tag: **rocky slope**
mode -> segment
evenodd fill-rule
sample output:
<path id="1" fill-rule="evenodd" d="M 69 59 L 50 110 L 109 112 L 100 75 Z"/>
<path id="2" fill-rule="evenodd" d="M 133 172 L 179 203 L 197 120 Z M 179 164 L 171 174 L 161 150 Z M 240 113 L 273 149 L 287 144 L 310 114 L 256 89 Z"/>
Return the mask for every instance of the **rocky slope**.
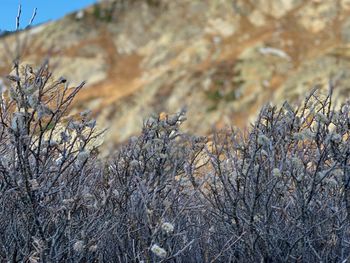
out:
<path id="1" fill-rule="evenodd" d="M 45 24 L 20 33 L 20 38 L 27 43 L 23 60 L 37 64 L 46 54 L 50 54 L 52 64 L 56 67 L 55 74 L 65 76 L 74 85 L 82 80 L 87 80 L 88 84 L 78 97 L 73 112 L 87 108 L 93 110 L 101 126 L 109 128 L 106 137 L 107 142 L 121 142 L 139 131 L 145 117 L 162 112 L 174 112 L 187 106 L 189 122 L 184 123 L 184 130 L 198 134 L 208 134 L 214 126 L 219 128 L 232 123 L 243 128 L 255 117 L 258 109 L 269 100 L 278 103 L 284 100 L 297 100 L 316 85 L 327 89 L 330 80 L 337 79 L 335 92 L 341 99 L 350 95 L 350 0 L 344 0 L 180 0 L 176 1 L 160 0 L 118 0 L 104 2 L 67 16 L 58 21 Z M 3 74 L 8 71 L 7 65 L 11 58 L 7 49 L 0 45 L 0 70 Z M 13 46 L 15 35 L 0 38 L 3 43 Z"/>

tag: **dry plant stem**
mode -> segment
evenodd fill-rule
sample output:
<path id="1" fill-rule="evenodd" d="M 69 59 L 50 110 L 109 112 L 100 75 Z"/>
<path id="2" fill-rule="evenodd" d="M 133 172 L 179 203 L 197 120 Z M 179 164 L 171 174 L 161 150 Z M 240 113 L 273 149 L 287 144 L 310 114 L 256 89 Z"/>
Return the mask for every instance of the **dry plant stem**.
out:
<path id="1" fill-rule="evenodd" d="M 77 93 L 83 88 L 85 82 L 73 88 L 63 78 L 55 79 L 51 73 L 50 64 L 45 60 L 39 68 L 22 65 L 16 58 L 13 70 L 9 75 L 5 90 L 1 86 L 0 120 L 0 261 L 11 262 L 228 262 L 346 262 L 350 255 L 350 173 L 349 161 L 350 151 L 350 103 L 346 102 L 337 109 L 333 107 L 332 91 L 334 87 L 331 80 L 329 95 L 323 96 L 314 88 L 302 105 L 296 108 L 286 103 L 280 108 L 268 105 L 262 108 L 256 121 L 246 133 L 231 129 L 215 132 L 210 140 L 181 132 L 180 128 L 185 119 L 185 109 L 164 118 L 152 117 L 144 122 L 142 131 L 104 159 L 99 158 L 95 141 L 101 134 L 87 112 L 68 117 L 70 107 Z"/>

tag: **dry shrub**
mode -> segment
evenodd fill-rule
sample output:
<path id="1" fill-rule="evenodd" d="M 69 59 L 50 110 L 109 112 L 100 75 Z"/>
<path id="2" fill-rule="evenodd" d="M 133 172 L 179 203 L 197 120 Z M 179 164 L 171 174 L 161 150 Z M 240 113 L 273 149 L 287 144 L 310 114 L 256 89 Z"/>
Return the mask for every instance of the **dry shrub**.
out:
<path id="1" fill-rule="evenodd" d="M 0 260 L 7 262 L 268 262 L 294 261 L 312 262 L 316 261 L 347 262 L 350 253 L 349 224 L 350 200 L 349 151 L 350 103 L 344 103 L 338 111 L 332 108 L 332 94 L 322 99 L 313 91 L 302 106 L 295 108 L 286 103 L 282 108 L 267 106 L 262 109 L 257 120 L 247 133 L 232 130 L 214 134 L 210 144 L 203 138 L 182 133 L 179 128 L 185 117 L 184 111 L 161 118 L 151 118 L 145 121 L 141 134 L 132 138 L 106 160 L 99 159 L 94 139 L 102 135 L 96 129 L 96 124 L 87 111 L 74 118 L 68 117 L 69 106 L 83 85 L 71 89 L 64 79 L 53 80 L 47 62 L 37 69 L 26 66 L 21 70 L 17 62 L 6 86 L 1 86 L 0 115 L 0 249 Z"/>

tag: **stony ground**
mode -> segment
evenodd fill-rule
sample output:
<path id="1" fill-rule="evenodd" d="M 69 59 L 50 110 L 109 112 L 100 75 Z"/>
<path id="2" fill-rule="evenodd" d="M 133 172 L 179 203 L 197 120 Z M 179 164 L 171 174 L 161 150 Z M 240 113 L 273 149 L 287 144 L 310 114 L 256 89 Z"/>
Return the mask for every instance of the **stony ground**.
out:
<path id="1" fill-rule="evenodd" d="M 144 117 L 162 112 L 174 112 L 186 105 L 189 119 L 184 126 L 187 131 L 199 134 L 208 134 L 214 126 L 220 128 L 230 123 L 244 128 L 256 115 L 258 109 L 269 101 L 279 103 L 286 99 L 295 101 L 315 86 L 326 88 L 331 80 L 337 84 L 336 93 L 341 98 L 348 97 L 350 89 L 350 0 L 222 0 L 181 0 L 177 1 L 135 0 L 120 0 L 113 2 L 106 2 L 67 16 L 59 21 L 47 23 L 20 34 L 20 38 L 26 45 L 23 61 L 37 63 L 50 52 L 52 65 L 56 67 L 55 75 L 64 76 L 71 80 L 71 86 L 82 80 L 87 80 L 88 84 L 78 97 L 73 112 L 87 108 L 92 109 L 98 118 L 100 126 L 109 128 L 106 138 L 107 142 L 120 143 L 139 131 Z M 0 72 L 7 73 L 15 37 L 11 35 L 0 39 L 1 43 L 7 43 L 10 50 L 0 44 Z"/>

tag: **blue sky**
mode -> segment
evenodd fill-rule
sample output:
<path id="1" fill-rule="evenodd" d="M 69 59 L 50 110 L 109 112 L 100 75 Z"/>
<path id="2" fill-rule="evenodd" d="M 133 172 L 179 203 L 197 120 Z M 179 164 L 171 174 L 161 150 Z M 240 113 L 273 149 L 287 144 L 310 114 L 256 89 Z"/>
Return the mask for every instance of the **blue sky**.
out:
<path id="1" fill-rule="evenodd" d="M 16 18 L 19 2 L 22 6 L 21 29 L 27 26 L 32 15 L 33 11 L 36 6 L 37 9 L 37 14 L 33 24 L 41 23 L 46 21 L 58 19 L 68 13 L 82 8 L 92 4 L 96 2 L 96 0 L 20 0 L 22 1 L 14 0 L 0 0 L 0 31 L 7 30 L 11 31 L 15 29 Z"/>

